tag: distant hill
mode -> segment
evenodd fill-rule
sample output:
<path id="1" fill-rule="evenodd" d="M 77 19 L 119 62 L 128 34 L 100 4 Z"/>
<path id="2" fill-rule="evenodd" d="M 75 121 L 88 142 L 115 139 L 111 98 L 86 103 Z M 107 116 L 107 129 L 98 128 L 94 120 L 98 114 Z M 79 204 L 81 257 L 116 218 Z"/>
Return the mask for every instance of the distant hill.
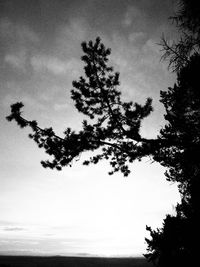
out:
<path id="1" fill-rule="evenodd" d="M 153 265 L 147 262 L 145 258 L 120 258 L 86 257 L 62 257 L 58 256 L 54 257 L 49 257 L 29 256 L 0 256 L 0 267 L 152 267 Z"/>

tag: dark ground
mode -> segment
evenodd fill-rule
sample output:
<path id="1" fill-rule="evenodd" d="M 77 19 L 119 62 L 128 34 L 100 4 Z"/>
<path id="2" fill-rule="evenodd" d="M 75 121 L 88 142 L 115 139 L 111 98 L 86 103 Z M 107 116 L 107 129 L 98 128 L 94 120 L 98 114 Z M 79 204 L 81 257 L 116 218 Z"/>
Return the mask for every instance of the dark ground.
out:
<path id="1" fill-rule="evenodd" d="M 147 262 L 145 258 L 114 258 L 80 257 L 46 257 L 24 256 L 0 256 L 0 267 L 150 267 L 154 266 Z"/>

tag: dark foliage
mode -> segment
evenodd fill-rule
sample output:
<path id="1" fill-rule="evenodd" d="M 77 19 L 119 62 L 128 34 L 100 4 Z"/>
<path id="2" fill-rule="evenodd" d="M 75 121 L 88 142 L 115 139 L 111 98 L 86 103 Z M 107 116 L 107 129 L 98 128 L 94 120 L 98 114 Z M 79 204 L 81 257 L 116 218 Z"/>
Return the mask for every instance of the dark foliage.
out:
<path id="1" fill-rule="evenodd" d="M 178 11 L 175 15 L 170 18 L 176 25 L 181 33 L 180 38 L 176 41 L 170 44 L 163 35 L 161 43 L 164 53 L 162 57 L 164 59 L 169 59 L 169 67 L 174 71 L 178 71 L 189 62 L 191 56 L 195 53 L 199 53 L 200 51 L 200 11 L 200 5 L 198 5 L 198 1 L 194 0 L 178 0 Z"/>
<path id="2" fill-rule="evenodd" d="M 121 93 L 118 88 L 119 86 L 119 73 L 114 72 L 112 67 L 108 66 L 108 57 L 111 53 L 110 49 L 106 49 L 102 42 L 98 37 L 95 42 L 82 43 L 82 47 L 84 54 L 82 58 L 85 64 L 85 77 L 80 77 L 78 81 L 73 81 L 73 88 L 71 92 L 72 98 L 78 111 L 90 118 L 82 122 L 82 130 L 77 133 L 68 128 L 64 131 L 64 138 L 58 137 L 51 128 L 43 129 L 39 127 L 36 121 L 30 121 L 24 118 L 21 113 L 22 103 L 16 103 L 11 106 L 11 113 L 7 118 L 9 121 L 14 120 L 18 123 L 20 127 L 31 127 L 33 133 L 29 135 L 40 147 L 45 149 L 46 153 L 53 157 L 53 160 L 42 161 L 42 165 L 45 167 L 55 168 L 61 170 L 64 166 L 72 164 L 73 160 L 80 156 L 81 153 L 88 150 L 92 151 L 98 150 L 97 154 L 84 162 L 85 166 L 91 163 L 97 164 L 101 159 L 109 159 L 112 169 L 109 174 L 120 171 L 126 176 L 130 173 L 127 163 L 145 156 L 150 156 L 161 144 L 164 140 L 149 140 L 141 137 L 140 132 L 141 121 L 150 114 L 152 110 L 152 101 L 149 97 L 144 105 L 131 102 L 123 102 L 121 99 Z"/>
<path id="3" fill-rule="evenodd" d="M 159 138 L 165 138 L 174 143 L 178 142 L 178 145 L 172 146 L 167 148 L 162 148 L 154 158 L 167 168 L 166 174 L 167 180 L 178 183 L 181 196 L 181 203 L 176 206 L 176 215 L 173 216 L 167 215 L 164 221 L 162 229 L 153 230 L 149 227 L 146 228 L 150 233 L 152 239 L 146 239 L 148 246 L 148 252 L 145 256 L 151 261 L 155 262 L 159 266 L 195 266 L 199 260 L 199 248 L 198 244 L 200 237 L 200 232 L 199 228 L 200 222 L 200 123 L 200 89 L 199 82 L 200 60 L 200 26 L 199 7 L 196 1 L 191 1 L 183 0 L 179 2 L 181 6 L 180 11 L 173 18 L 181 32 L 181 38 L 178 43 L 174 43 L 171 47 L 167 45 L 163 47 L 165 51 L 164 58 L 169 58 L 170 65 L 177 73 L 177 82 L 173 88 L 168 88 L 168 91 L 161 92 L 161 101 L 164 105 L 166 110 L 165 118 L 167 122 L 166 126 L 161 130 Z M 184 56 L 187 60 L 182 60 Z"/>

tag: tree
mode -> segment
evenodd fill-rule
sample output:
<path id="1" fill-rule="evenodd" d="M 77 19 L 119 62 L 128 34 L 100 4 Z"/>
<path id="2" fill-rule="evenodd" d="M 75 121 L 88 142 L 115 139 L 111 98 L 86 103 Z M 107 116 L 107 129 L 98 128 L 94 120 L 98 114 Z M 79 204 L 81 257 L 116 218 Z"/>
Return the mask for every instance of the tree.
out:
<path id="1" fill-rule="evenodd" d="M 152 113 L 152 101 L 149 97 L 143 106 L 137 103 L 122 101 L 119 86 L 119 73 L 114 72 L 113 68 L 108 65 L 108 60 L 111 50 L 105 48 L 99 37 L 94 42 L 82 43 L 85 77 L 80 77 L 78 81 L 73 82 L 72 98 L 78 111 L 89 118 L 82 123 L 82 130 L 75 132 L 69 128 L 65 130 L 63 139 L 56 135 L 51 127 L 43 129 L 39 127 L 36 121 L 31 121 L 24 118 L 21 110 L 23 103 L 16 103 L 11 106 L 11 114 L 6 118 L 10 121 L 14 120 L 23 128 L 29 126 L 32 130 L 30 137 L 54 159 L 41 162 L 43 166 L 61 170 L 63 166 L 71 165 L 76 158 L 84 151 L 95 151 L 97 153 L 82 163 L 86 165 L 92 163 L 96 164 L 103 159 L 109 160 L 112 169 L 109 174 L 120 171 L 126 176 L 131 172 L 127 165 L 137 159 L 141 159 L 148 156 L 167 168 L 166 175 L 167 180 L 178 183 L 178 187 L 181 195 L 181 203 L 176 206 L 176 215 L 167 215 L 163 222 L 163 228 L 154 230 L 147 226 L 152 239 L 146 239 L 148 247 L 147 259 L 154 262 L 159 266 L 187 266 L 198 253 L 196 245 L 193 240 L 199 241 L 200 237 L 199 229 L 200 217 L 200 164 L 199 160 L 200 152 L 200 103 L 199 80 L 200 59 L 199 46 L 200 23 L 195 1 L 182 0 L 180 11 L 173 18 L 182 33 L 180 40 L 170 46 L 163 38 L 164 59 L 168 58 L 173 71 L 177 72 L 177 81 L 173 88 L 161 92 L 161 99 L 166 111 L 165 117 L 166 123 L 165 127 L 161 129 L 158 137 L 154 139 L 143 138 L 140 133 L 141 121 Z"/>
<path id="2" fill-rule="evenodd" d="M 172 146 L 158 155 L 161 164 L 169 169 L 166 173 L 167 180 L 178 182 L 181 195 L 181 202 L 176 207 L 176 216 L 167 215 L 164 221 L 162 229 L 152 230 L 150 226 L 146 228 L 150 233 L 151 239 L 146 239 L 148 246 L 148 252 L 145 256 L 151 261 L 155 262 L 159 266 L 192 266 L 199 260 L 198 253 L 198 244 L 200 237 L 199 224 L 200 226 L 200 164 L 199 160 L 200 150 L 200 100 L 199 83 L 200 55 L 200 28 L 199 7 L 194 1 L 180 0 L 180 11 L 172 18 L 175 22 L 181 32 L 181 38 L 170 46 L 167 41 L 163 38 L 164 59 L 169 59 L 169 66 L 172 70 L 177 72 L 177 82 L 173 88 L 168 88 L 167 92 L 161 92 L 161 101 L 164 105 L 166 110 L 165 118 L 168 123 L 160 132 L 160 138 L 164 137 L 172 140 L 177 139 L 180 143 L 180 147 Z"/>
<path id="3" fill-rule="evenodd" d="M 179 141 L 180 146 L 172 146 L 159 152 L 158 157 L 159 162 L 167 168 L 166 174 L 167 180 L 179 183 L 179 189 L 182 198 L 181 203 L 176 206 L 176 216 L 167 215 L 162 228 L 155 231 L 148 227 L 146 229 L 150 231 L 151 239 L 146 239 L 149 252 L 146 256 L 151 261 L 157 260 L 158 266 L 191 266 L 192 259 L 197 258 L 198 253 L 198 249 L 197 245 L 200 237 L 199 227 L 200 223 L 200 164 L 199 160 L 200 154 L 200 103 L 199 80 L 198 74 L 200 67 L 200 54 L 192 55 L 188 64 L 179 71 L 177 81 L 173 88 L 169 88 L 167 92 L 161 92 L 161 101 L 164 105 L 166 110 L 165 118 L 169 123 L 160 131 L 160 138 L 166 138 L 170 141 L 175 139 Z"/>
<path id="4" fill-rule="evenodd" d="M 178 71 L 189 62 L 191 56 L 195 53 L 199 54 L 200 50 L 200 18 L 199 14 L 200 12 L 200 8 L 196 1 L 197 0 L 177 0 L 178 6 L 179 6 L 178 10 L 174 16 L 170 17 L 173 23 L 175 23 L 181 34 L 179 39 L 171 44 L 166 40 L 164 36 L 162 37 L 161 42 L 162 47 L 164 52 L 162 57 L 164 60 L 167 59 L 169 60 L 169 68 L 172 68 L 173 71 Z"/>
<path id="5" fill-rule="evenodd" d="M 29 135 L 34 141 L 50 155 L 53 156 L 53 160 L 42 161 L 42 166 L 53 168 L 60 170 L 65 166 L 71 164 L 75 158 L 79 157 L 81 153 L 88 150 L 92 151 L 97 150 L 97 154 L 84 162 L 85 166 L 91 163 L 97 164 L 101 159 L 109 159 L 112 169 L 111 174 L 117 171 L 121 171 L 126 177 L 129 173 L 127 162 L 132 162 L 136 159 L 153 154 L 167 140 L 163 139 L 148 139 L 142 138 L 139 132 L 142 120 L 150 114 L 152 110 L 152 100 L 148 98 L 145 104 L 141 105 L 131 102 L 123 102 L 121 99 L 121 93 L 118 88 L 119 84 L 119 73 L 114 72 L 112 67 L 108 66 L 108 57 L 111 53 L 110 49 L 106 49 L 99 37 L 95 42 L 82 43 L 82 47 L 84 54 L 82 58 L 85 64 L 85 77 L 80 77 L 78 81 L 73 81 L 74 88 L 71 92 L 72 98 L 78 111 L 86 115 L 89 119 L 82 122 L 82 130 L 76 133 L 69 128 L 64 131 L 64 138 L 57 136 L 54 132 L 52 128 L 44 129 L 40 128 L 36 121 L 30 121 L 24 118 L 21 113 L 22 103 L 17 103 L 11 106 L 11 114 L 6 118 L 10 121 L 15 120 L 21 128 L 31 126 L 33 133 Z"/>

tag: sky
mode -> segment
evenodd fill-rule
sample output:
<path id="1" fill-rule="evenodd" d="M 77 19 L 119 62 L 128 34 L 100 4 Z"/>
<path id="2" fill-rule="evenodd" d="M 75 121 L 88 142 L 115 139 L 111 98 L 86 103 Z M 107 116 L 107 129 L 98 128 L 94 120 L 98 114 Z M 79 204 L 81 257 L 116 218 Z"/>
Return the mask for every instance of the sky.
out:
<path id="1" fill-rule="evenodd" d="M 146 97 L 152 97 L 154 110 L 151 116 L 143 122 L 141 133 L 144 137 L 155 137 L 164 123 L 163 115 L 165 110 L 159 100 L 160 90 L 165 90 L 175 82 L 175 75 L 168 70 L 167 63 L 160 60 L 161 48 L 158 44 L 163 33 L 170 41 L 178 37 L 175 28 L 168 19 L 176 9 L 175 0 L 55 0 L 1 0 L 0 6 L 0 155 L 0 254 L 33 255 L 82 255 L 127 256 L 142 255 L 146 250 L 145 238 L 148 234 L 145 229 L 146 225 L 156 228 L 162 226 L 162 221 L 167 213 L 173 213 L 175 204 L 180 200 L 176 184 L 166 182 L 164 174 L 165 169 L 157 163 L 153 163 L 146 159 L 139 163 L 135 162 L 130 166 L 131 174 L 125 179 L 122 174 L 107 175 L 110 168 L 108 162 L 104 161 L 94 166 L 82 166 L 81 160 L 73 164 L 72 168 L 66 167 L 60 172 L 42 168 L 40 161 L 49 158 L 27 136 L 29 129 L 22 130 L 13 122 L 7 122 L 5 118 L 10 112 L 9 105 L 21 100 L 24 104 L 24 116 L 29 119 L 36 119 L 41 127 L 53 127 L 56 133 L 60 136 L 68 126 L 76 130 L 80 129 L 83 117 L 75 108 L 70 96 L 72 81 L 78 79 L 83 73 L 81 42 L 93 40 L 99 35 L 104 45 L 111 48 L 110 64 L 120 73 L 122 100 L 133 100 L 144 105 Z M 81 157 L 84 159 L 91 155 L 88 151 Z"/>

